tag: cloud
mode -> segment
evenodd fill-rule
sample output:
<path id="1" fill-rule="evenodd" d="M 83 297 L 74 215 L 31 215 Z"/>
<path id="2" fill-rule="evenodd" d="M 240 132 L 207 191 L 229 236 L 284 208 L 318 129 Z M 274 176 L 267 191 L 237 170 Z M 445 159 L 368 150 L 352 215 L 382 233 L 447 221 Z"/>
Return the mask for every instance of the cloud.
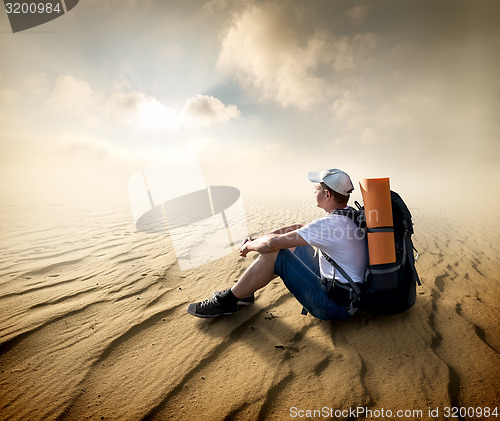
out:
<path id="1" fill-rule="evenodd" d="M 43 95 L 47 94 L 50 88 L 47 78 L 46 73 L 30 73 L 25 79 L 25 87 L 30 94 L 35 95 Z"/>
<path id="2" fill-rule="evenodd" d="M 19 96 L 19 92 L 11 88 L 7 87 L 3 87 L 1 88 L 0 89 L 0 103 L 5 104 L 10 104 L 18 100 L 20 95 Z"/>
<path id="3" fill-rule="evenodd" d="M 342 72 L 351 71 L 357 68 L 369 52 L 376 48 L 378 37 L 373 34 L 358 34 L 352 37 L 334 35 L 330 32 L 308 27 L 301 14 L 301 10 L 291 8 L 281 3 L 267 3 L 260 5 L 254 5 L 235 15 L 232 22 L 223 37 L 218 62 L 218 67 L 234 75 L 249 91 L 256 90 L 261 100 L 271 100 L 286 108 L 291 106 L 301 109 L 308 109 L 336 94 L 337 79 Z"/>
<path id="4" fill-rule="evenodd" d="M 44 134 L 16 133 L 18 134 L 10 134 L 2 143 L 2 165 L 25 165 L 29 166 L 40 165 L 48 166 L 62 164 L 70 164 L 77 161 L 86 163 L 104 161 L 117 154 L 117 150 L 105 142 L 99 139 L 83 136 L 51 136 Z"/>
<path id="5" fill-rule="evenodd" d="M 347 17 L 355 24 L 359 24 L 363 23 L 365 19 L 370 8 L 370 6 L 368 5 L 359 5 L 353 7 L 346 12 Z"/>
<path id="6" fill-rule="evenodd" d="M 159 131 L 163 130 L 174 131 L 178 128 L 177 115 L 177 110 L 163 104 L 155 98 L 138 91 L 118 91 L 110 94 L 103 105 L 104 111 L 110 115 L 115 120 L 126 126 L 132 127 L 139 131 Z"/>
<path id="7" fill-rule="evenodd" d="M 185 58 L 185 54 L 184 50 L 182 46 L 178 44 L 173 43 L 162 47 L 158 52 L 158 56 L 167 61 L 172 63 L 176 63 L 180 62 Z"/>
<path id="8" fill-rule="evenodd" d="M 57 106 L 82 108 L 91 104 L 96 99 L 94 93 L 86 81 L 81 81 L 70 75 L 61 75 L 58 79 L 55 86 L 50 95 L 49 100 L 49 104 Z"/>
<path id="9" fill-rule="evenodd" d="M 351 91 L 345 91 L 342 97 L 334 101 L 332 108 L 334 115 L 337 120 L 347 120 L 358 114 L 363 110 L 362 106 Z"/>
<path id="10" fill-rule="evenodd" d="M 214 124 L 227 122 L 240 116 L 240 112 L 236 105 L 226 105 L 215 97 L 204 95 L 198 95 L 187 101 L 183 107 L 171 107 L 165 105 L 155 98 L 136 91 L 129 92 L 115 92 L 106 100 L 106 108 L 115 118 L 125 125 L 129 125 L 140 131 L 168 131 L 172 132 L 193 126 Z"/>
<path id="11" fill-rule="evenodd" d="M 422 118 L 421 109 L 430 106 L 429 100 L 425 95 L 407 92 L 396 95 L 376 96 L 369 90 L 361 89 L 357 91 L 346 90 L 341 97 L 333 102 L 332 111 L 339 134 L 339 142 L 344 144 L 360 145 L 385 145 L 394 147 L 407 142 L 422 142 L 418 135 L 420 131 L 418 121 Z"/>
<path id="12" fill-rule="evenodd" d="M 239 117 L 240 113 L 239 109 L 234 105 L 225 105 L 218 99 L 211 96 L 203 95 L 197 95 L 197 96 L 187 101 L 187 102 L 181 113 L 182 118 L 186 120 L 201 124 L 205 124 L 226 122 Z"/>
<path id="13" fill-rule="evenodd" d="M 133 89 L 128 82 L 121 77 L 112 85 L 111 92 L 100 92 L 93 90 L 86 81 L 79 80 L 70 75 L 61 75 L 48 97 L 48 104 L 52 107 L 57 107 L 63 111 L 78 108 L 80 113 L 76 114 L 93 125 L 105 123 L 105 119 L 140 132 L 152 132 L 165 131 L 170 133 L 193 126 L 225 123 L 240 116 L 240 112 L 236 105 L 225 105 L 220 99 L 205 95 L 198 95 L 186 101 L 184 105 L 170 105 L 166 104 L 155 97 Z M 8 96 L 6 91 L 4 96 Z"/>
<path id="14" fill-rule="evenodd" d="M 107 201 L 126 200 L 127 194 L 126 190 L 127 180 L 131 173 L 154 157 L 141 151 L 132 151 L 113 146 L 102 139 L 79 135 L 55 136 L 44 134 L 35 134 L 13 133 L 0 144 L 2 151 L 0 155 L 0 195 L 5 202 L 38 204 L 43 203 L 84 203 L 88 206 L 94 203 L 99 204 Z"/>

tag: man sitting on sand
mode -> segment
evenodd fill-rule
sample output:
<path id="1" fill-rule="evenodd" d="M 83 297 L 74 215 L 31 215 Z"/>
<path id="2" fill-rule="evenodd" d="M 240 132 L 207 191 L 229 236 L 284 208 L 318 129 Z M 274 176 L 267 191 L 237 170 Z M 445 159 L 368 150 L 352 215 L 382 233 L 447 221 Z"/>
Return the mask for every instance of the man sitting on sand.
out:
<path id="1" fill-rule="evenodd" d="M 315 183 L 315 199 L 318 207 L 326 212 L 325 216 L 306 225 L 298 224 L 279 229 L 267 235 L 254 239 L 249 237 L 240 248 L 240 256 L 245 257 L 250 251 L 261 253 L 232 288 L 219 292 L 215 292 L 212 297 L 204 301 L 190 304 L 187 309 L 190 314 L 203 318 L 209 318 L 233 314 L 238 311 L 239 305 L 253 302 L 253 293 L 266 285 L 277 276 L 281 277 L 286 287 L 310 314 L 320 319 L 327 320 L 346 320 L 350 317 L 349 308 L 351 302 L 350 295 L 350 287 L 346 279 L 328 262 L 323 253 L 335 260 L 356 283 L 363 283 L 367 261 L 366 242 L 362 233 L 352 219 L 347 216 L 333 213 L 338 209 L 346 209 L 350 194 L 354 188 L 350 178 L 345 172 L 337 169 L 331 169 L 316 173 L 309 173 L 308 179 Z M 319 249 L 316 253 L 313 247 Z"/>

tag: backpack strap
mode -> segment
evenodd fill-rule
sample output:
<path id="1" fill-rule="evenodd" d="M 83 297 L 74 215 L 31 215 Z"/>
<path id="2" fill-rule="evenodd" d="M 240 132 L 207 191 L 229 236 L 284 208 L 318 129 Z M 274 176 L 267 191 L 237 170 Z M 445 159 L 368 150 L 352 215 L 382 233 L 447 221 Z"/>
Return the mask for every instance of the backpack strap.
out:
<path id="1" fill-rule="evenodd" d="M 320 250 L 322 254 L 328 262 L 334 266 L 336 270 L 338 270 L 342 275 L 348 282 L 351 287 L 355 292 L 358 295 L 362 294 L 360 289 L 352 279 L 338 263 L 334 260 L 326 253 L 322 250 Z"/>
<path id="2" fill-rule="evenodd" d="M 404 266 L 406 259 L 410 262 L 414 281 L 421 287 L 421 282 L 418 275 L 414 262 L 418 259 L 419 255 L 418 250 L 414 246 L 411 240 L 411 234 L 413 231 L 411 225 L 411 221 L 404 220 L 405 231 L 404 235 L 403 248 L 402 265 Z M 417 253 L 416 259 L 413 254 L 414 249 Z"/>
<path id="3" fill-rule="evenodd" d="M 348 217 L 350 219 L 354 222 L 359 226 L 360 225 L 360 221 L 358 219 L 360 212 L 359 208 L 358 210 L 350 206 L 346 207 L 348 208 L 340 209 L 335 209 L 330 213 Z M 360 204 L 356 202 L 358 206 Z"/>
<path id="4" fill-rule="evenodd" d="M 376 227 L 372 228 L 366 228 L 366 232 L 370 233 L 387 232 L 394 232 L 394 228 L 392 227 Z"/>
<path id="5" fill-rule="evenodd" d="M 342 275 L 348 282 L 350 287 L 351 295 L 351 300 L 348 312 L 351 316 L 355 314 L 358 310 L 358 306 L 353 305 L 359 303 L 361 294 L 361 290 L 359 287 L 338 263 L 334 260 L 326 253 L 322 250 L 320 250 L 322 254 L 329 263 L 333 265 L 335 269 L 339 271 Z M 333 278 L 332 283 L 335 282 Z"/>
<path id="6" fill-rule="evenodd" d="M 421 286 L 421 282 L 420 280 L 414 263 L 416 259 L 413 254 L 414 249 L 417 253 L 417 260 L 418 258 L 418 252 L 414 246 L 413 245 L 410 237 L 408 233 L 405 233 L 405 236 L 404 245 L 406 249 L 406 253 L 404 254 L 403 259 L 408 258 L 409 262 L 411 263 L 411 267 L 414 281 L 420 286 Z"/>

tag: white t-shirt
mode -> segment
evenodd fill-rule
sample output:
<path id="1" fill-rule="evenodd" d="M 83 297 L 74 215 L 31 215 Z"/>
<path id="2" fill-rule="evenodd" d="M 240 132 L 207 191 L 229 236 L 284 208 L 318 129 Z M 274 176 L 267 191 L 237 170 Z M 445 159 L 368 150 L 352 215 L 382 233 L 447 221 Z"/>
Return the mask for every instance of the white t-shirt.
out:
<path id="1" fill-rule="evenodd" d="M 367 248 L 363 233 L 349 217 L 343 215 L 333 214 L 329 214 L 324 217 L 317 219 L 297 230 L 297 233 L 311 246 L 316 247 L 325 252 L 340 265 L 355 282 L 363 282 L 367 263 Z M 329 279 L 333 279 L 334 273 L 333 265 L 327 261 L 321 253 L 319 253 L 320 257 L 319 264 L 322 277 Z M 335 279 L 342 283 L 349 283 L 338 271 L 335 271 Z"/>

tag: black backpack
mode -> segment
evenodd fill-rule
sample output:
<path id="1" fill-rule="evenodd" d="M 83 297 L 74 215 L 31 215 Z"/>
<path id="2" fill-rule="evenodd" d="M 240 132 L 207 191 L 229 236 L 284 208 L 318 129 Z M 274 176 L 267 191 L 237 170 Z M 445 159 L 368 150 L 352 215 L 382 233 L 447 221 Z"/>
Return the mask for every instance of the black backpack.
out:
<path id="1" fill-rule="evenodd" d="M 418 253 L 414 247 L 411 238 L 414 232 L 411 214 L 405 203 L 396 192 L 391 191 L 391 196 L 396 257 L 396 263 L 373 265 L 367 266 L 364 285 L 360 288 L 336 262 L 323 252 L 324 257 L 347 279 L 353 291 L 353 301 L 351 305 L 351 315 L 359 308 L 374 314 L 395 314 L 403 312 L 412 307 L 416 300 L 416 284 L 421 285 L 415 266 L 414 249 Z M 332 213 L 348 216 L 362 229 L 368 232 L 375 232 L 379 230 L 388 231 L 388 228 L 372 229 L 366 228 L 365 213 L 364 208 L 355 202 L 358 209 L 350 207 L 348 209 L 336 210 Z"/>

